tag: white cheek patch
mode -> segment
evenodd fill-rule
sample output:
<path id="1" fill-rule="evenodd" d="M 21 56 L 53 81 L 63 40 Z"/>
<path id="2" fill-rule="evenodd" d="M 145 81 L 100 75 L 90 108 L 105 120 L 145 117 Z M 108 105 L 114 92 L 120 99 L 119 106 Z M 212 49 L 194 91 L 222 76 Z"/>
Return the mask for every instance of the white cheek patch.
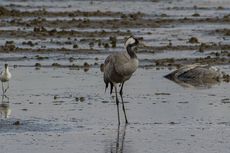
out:
<path id="1" fill-rule="evenodd" d="M 135 39 L 131 37 L 126 41 L 125 45 L 126 47 L 131 44 L 134 44 L 135 43 Z"/>

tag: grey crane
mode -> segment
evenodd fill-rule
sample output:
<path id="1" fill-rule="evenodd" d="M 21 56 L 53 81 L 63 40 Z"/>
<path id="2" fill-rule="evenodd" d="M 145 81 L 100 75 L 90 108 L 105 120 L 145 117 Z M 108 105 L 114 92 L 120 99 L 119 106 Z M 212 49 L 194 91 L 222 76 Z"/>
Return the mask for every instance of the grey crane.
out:
<path id="1" fill-rule="evenodd" d="M 11 73 L 9 71 L 8 64 L 5 64 L 4 68 L 5 66 L 5 69 L 1 72 L 0 77 L 0 79 L 2 83 L 2 86 L 3 96 L 9 88 L 9 81 L 11 78 Z M 6 89 L 4 91 L 4 87 L 3 83 L 4 83 L 7 82 L 7 86 L 8 85 Z"/>
<path id="2" fill-rule="evenodd" d="M 119 83 L 120 85 L 120 91 L 119 93 L 121 98 L 122 106 L 125 118 L 126 123 L 128 123 L 123 98 L 123 88 L 125 81 L 129 80 L 134 72 L 135 72 L 137 68 L 139 63 L 138 59 L 134 50 L 134 47 L 139 46 L 137 45 L 141 44 L 145 45 L 143 43 L 138 41 L 138 39 L 132 36 L 131 36 L 126 40 L 125 45 L 126 51 L 124 52 L 119 52 L 108 56 L 105 61 L 104 64 L 104 73 L 105 91 L 108 87 L 110 83 L 110 94 L 112 94 L 113 88 L 114 86 L 115 90 L 116 102 L 117 107 L 118 119 L 118 124 L 120 124 L 119 105 L 117 86 Z"/>

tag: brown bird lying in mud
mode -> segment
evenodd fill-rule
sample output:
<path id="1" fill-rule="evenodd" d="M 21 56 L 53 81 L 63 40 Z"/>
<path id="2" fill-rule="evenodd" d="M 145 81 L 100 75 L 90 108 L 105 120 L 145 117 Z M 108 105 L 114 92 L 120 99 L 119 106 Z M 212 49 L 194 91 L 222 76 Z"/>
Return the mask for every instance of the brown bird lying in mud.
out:
<path id="1" fill-rule="evenodd" d="M 192 65 L 186 65 L 176 70 L 165 76 L 164 77 L 181 85 L 181 86 L 188 87 L 210 87 L 215 84 L 219 83 L 224 76 L 229 76 L 220 71 L 220 69 L 216 67 L 208 65 L 194 64 L 190 64 Z"/>

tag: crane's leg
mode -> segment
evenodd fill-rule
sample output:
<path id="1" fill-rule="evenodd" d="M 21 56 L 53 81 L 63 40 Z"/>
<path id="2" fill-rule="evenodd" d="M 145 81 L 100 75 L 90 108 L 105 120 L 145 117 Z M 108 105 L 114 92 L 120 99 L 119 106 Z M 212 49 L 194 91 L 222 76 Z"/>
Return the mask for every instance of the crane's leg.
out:
<path id="1" fill-rule="evenodd" d="M 4 85 L 2 81 L 2 86 L 3 96 L 5 94 L 4 89 Z"/>
<path id="2" fill-rule="evenodd" d="M 2 95 L 2 103 L 4 99 L 4 95 Z"/>
<path id="3" fill-rule="evenodd" d="M 115 149 L 116 153 L 119 153 L 119 150 L 120 146 L 119 148 L 120 144 L 120 125 L 118 125 L 117 133 L 116 146 L 116 151 Z M 112 153 L 112 152 L 111 151 L 111 153 Z"/>
<path id="4" fill-rule="evenodd" d="M 7 88 L 5 90 L 5 94 L 6 92 L 9 88 L 9 80 L 7 83 Z"/>
<path id="5" fill-rule="evenodd" d="M 122 102 L 122 106 L 125 118 L 126 122 L 127 125 L 128 122 L 125 109 L 123 98 L 123 89 L 124 81 L 121 86 L 120 93 L 121 98 Z"/>
<path id="6" fill-rule="evenodd" d="M 125 137 L 126 133 L 126 130 L 127 124 L 126 124 L 123 129 L 122 134 L 121 146 L 120 151 L 122 153 L 123 152 L 124 144 Z"/>
<path id="7" fill-rule="evenodd" d="M 120 121 L 119 108 L 119 102 L 117 94 L 117 85 L 115 83 L 114 88 L 115 88 L 116 100 L 117 109 L 118 117 L 118 125 L 120 125 Z"/>
<path id="8" fill-rule="evenodd" d="M 3 96 L 6 98 L 7 98 L 7 102 L 9 102 L 9 97 L 6 95 Z"/>

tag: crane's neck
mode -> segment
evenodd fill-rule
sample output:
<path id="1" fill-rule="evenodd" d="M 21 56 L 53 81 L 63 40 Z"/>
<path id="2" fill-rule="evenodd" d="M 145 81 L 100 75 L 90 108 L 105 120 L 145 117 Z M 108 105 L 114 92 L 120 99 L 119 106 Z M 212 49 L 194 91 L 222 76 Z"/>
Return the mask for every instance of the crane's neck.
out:
<path id="1" fill-rule="evenodd" d="M 5 72 L 8 73 L 9 73 L 9 68 L 7 67 L 9 66 L 5 67 Z"/>
<path id="2" fill-rule="evenodd" d="M 128 45 L 126 48 L 127 51 L 131 59 L 132 58 L 137 58 L 135 51 L 133 49 L 134 46 L 132 45 Z"/>

